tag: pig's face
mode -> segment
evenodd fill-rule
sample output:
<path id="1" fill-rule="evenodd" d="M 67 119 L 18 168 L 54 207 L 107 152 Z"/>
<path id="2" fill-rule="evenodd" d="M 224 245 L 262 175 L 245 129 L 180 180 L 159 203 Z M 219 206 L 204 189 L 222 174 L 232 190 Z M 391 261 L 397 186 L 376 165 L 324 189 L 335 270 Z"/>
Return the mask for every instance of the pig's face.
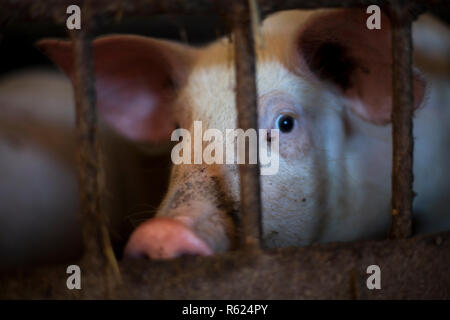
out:
<path id="1" fill-rule="evenodd" d="M 266 56 L 261 51 L 257 79 L 259 99 L 259 127 L 266 129 L 279 129 L 279 170 L 275 175 L 261 175 L 263 207 L 264 241 L 267 246 L 303 245 L 316 240 L 325 202 L 321 199 L 325 176 L 318 167 L 326 165 L 325 154 L 322 149 L 315 147 L 321 137 L 317 127 L 326 119 L 339 116 L 335 97 L 319 83 L 313 84 L 289 71 L 275 56 Z M 175 105 L 175 120 L 181 128 L 187 128 L 194 137 L 193 120 L 201 121 L 205 128 L 217 128 L 223 132 L 227 129 L 236 128 L 236 112 L 234 95 L 235 77 L 233 65 L 227 61 L 226 56 L 232 49 L 226 40 L 207 49 L 199 56 L 194 68 L 179 96 Z M 186 207 L 200 194 L 202 203 L 211 201 L 209 206 L 205 206 L 202 214 L 196 209 L 196 215 L 200 219 L 221 217 L 214 232 L 215 237 L 202 237 L 216 250 L 228 248 L 233 244 L 234 232 L 231 214 L 235 214 L 239 206 L 239 184 L 237 167 L 233 165 L 213 165 L 197 166 L 181 164 L 174 167 L 174 172 L 167 197 L 160 209 L 158 215 L 181 216 L 172 212 L 173 201 L 185 193 L 192 193 L 179 204 Z M 216 57 L 223 56 L 222 62 L 211 65 L 207 63 L 212 51 Z M 197 191 L 193 186 L 191 179 L 194 171 L 201 176 Z M 228 209 L 228 213 L 217 209 L 224 206 Z M 210 224 L 205 232 L 212 231 Z M 189 211 L 189 217 L 195 216 Z M 188 186 L 195 189 L 189 191 Z"/>
<path id="2" fill-rule="evenodd" d="M 280 13 L 266 20 L 262 28 L 264 46 L 257 49 L 257 75 L 259 128 L 279 129 L 279 169 L 276 174 L 261 176 L 262 188 L 264 244 L 269 247 L 307 244 L 328 239 L 345 240 L 384 226 L 387 219 L 375 219 L 376 211 L 363 217 L 356 207 L 349 204 L 348 197 L 355 197 L 355 203 L 366 201 L 360 190 L 350 190 L 353 171 L 349 165 L 356 139 L 351 121 L 372 127 L 389 122 L 391 107 L 390 42 L 389 21 L 383 18 L 384 29 L 371 34 L 365 27 L 364 11 L 354 9 L 305 13 L 300 11 Z M 236 128 L 237 118 L 234 95 L 235 79 L 231 44 L 224 39 L 204 48 L 196 49 L 156 40 L 130 36 L 114 36 L 97 40 L 94 47 L 98 106 L 105 120 L 130 139 L 145 141 L 164 141 L 177 126 L 188 130 L 194 138 L 194 121 L 201 121 L 204 129 L 213 128 L 222 131 Z M 169 258 L 184 254 L 209 254 L 235 248 L 237 233 L 235 226 L 239 219 L 239 177 L 237 164 L 180 164 L 173 167 L 169 189 L 155 217 L 140 225 L 131 237 L 126 250 L 129 255 L 156 258 Z M 72 71 L 70 59 L 70 44 L 47 40 L 40 45 L 70 75 Z M 423 82 L 417 77 L 415 84 L 416 106 L 420 103 L 423 93 Z M 383 165 L 366 162 L 357 164 L 357 171 L 372 166 Z M 377 147 L 373 154 L 387 150 Z M 389 202 L 389 194 L 380 200 Z"/>

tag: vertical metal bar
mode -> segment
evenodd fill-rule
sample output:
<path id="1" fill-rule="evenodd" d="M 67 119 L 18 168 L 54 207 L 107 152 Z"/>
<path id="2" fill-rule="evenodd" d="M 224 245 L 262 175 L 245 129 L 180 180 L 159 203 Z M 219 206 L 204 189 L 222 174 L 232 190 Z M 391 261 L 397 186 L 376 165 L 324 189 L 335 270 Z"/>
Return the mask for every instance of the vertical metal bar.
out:
<path id="1" fill-rule="evenodd" d="M 110 269 L 119 276 L 118 267 L 111 247 L 105 214 L 101 206 L 103 192 L 102 188 L 100 156 L 97 128 L 97 118 L 95 86 L 93 59 L 93 51 L 91 37 L 89 32 L 92 27 L 91 11 L 86 4 L 82 11 L 82 26 L 80 30 L 73 30 L 69 32 L 73 43 L 73 80 L 76 109 L 77 151 L 77 171 L 79 183 L 82 236 L 84 248 L 84 260 L 88 265 L 102 269 L 108 274 Z"/>
<path id="2" fill-rule="evenodd" d="M 258 130 L 257 103 L 257 93 L 255 75 L 255 54 L 251 20 L 250 17 L 249 5 L 247 1 L 233 1 L 233 24 L 234 50 L 236 81 L 236 104 L 238 115 L 238 127 L 245 131 L 251 128 Z M 241 215 L 241 245 L 247 249 L 255 249 L 260 248 L 261 223 L 260 169 L 259 166 L 259 145 L 258 148 L 258 164 L 249 164 L 247 160 L 245 164 L 239 165 L 240 175 Z"/>
<path id="3" fill-rule="evenodd" d="M 410 236 L 412 231 L 412 224 L 411 220 L 412 216 L 413 184 L 413 138 L 412 134 L 413 128 L 412 118 L 413 114 L 413 89 L 411 21 L 408 11 L 403 7 L 391 8 L 392 36 L 393 72 L 393 99 L 392 122 L 393 150 L 392 185 L 392 223 L 390 236 L 393 238 L 404 238 Z"/>
<path id="4" fill-rule="evenodd" d="M 82 224 L 84 248 L 87 252 L 94 252 L 98 250 L 99 242 L 97 238 L 97 234 L 96 225 L 102 223 L 102 218 L 100 215 L 100 201 L 99 168 L 99 161 L 97 131 L 97 114 L 95 104 L 94 76 L 93 71 L 91 42 L 85 29 L 78 31 L 72 31 L 74 65 L 73 80 L 75 98 L 76 110 L 77 146 L 77 169 L 80 192 L 80 207 L 82 214 Z"/>

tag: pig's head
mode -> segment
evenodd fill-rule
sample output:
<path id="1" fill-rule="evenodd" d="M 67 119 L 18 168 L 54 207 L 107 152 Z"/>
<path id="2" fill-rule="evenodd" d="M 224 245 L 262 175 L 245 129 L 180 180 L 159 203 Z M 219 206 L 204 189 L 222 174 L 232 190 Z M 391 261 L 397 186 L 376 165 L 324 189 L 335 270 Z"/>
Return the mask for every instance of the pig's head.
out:
<path id="1" fill-rule="evenodd" d="M 389 21 L 383 16 L 381 30 L 368 30 L 365 23 L 367 15 L 360 9 L 303 12 L 299 11 L 281 12 L 267 19 L 261 27 L 265 45 L 258 49 L 257 80 L 259 100 L 259 127 L 269 129 L 279 129 L 279 173 L 261 177 L 262 187 L 264 244 L 269 247 L 308 244 L 315 241 L 352 239 L 374 235 L 388 222 L 390 150 L 387 143 L 369 139 L 370 134 L 389 123 L 392 108 L 391 73 L 391 46 Z M 194 138 L 193 121 L 202 121 L 203 129 L 214 128 L 223 131 L 236 128 L 236 117 L 234 91 L 235 81 L 231 42 L 223 39 L 203 48 L 197 49 L 169 42 L 136 36 L 117 35 L 97 39 L 94 44 L 97 102 L 102 118 L 119 132 L 132 140 L 155 142 L 169 140 L 172 130 L 178 127 L 189 130 Z M 239 178 L 237 166 L 232 164 L 180 164 L 173 167 L 169 189 L 155 217 L 140 225 L 132 235 L 126 248 L 127 255 L 154 258 L 170 258 L 185 254 L 206 255 L 235 248 L 239 215 Z M 70 41 L 44 40 L 38 44 L 70 77 L 73 73 Z M 418 74 L 414 79 L 415 105 L 419 105 L 423 97 L 424 84 Z M 374 171 L 387 172 L 370 175 Z"/>

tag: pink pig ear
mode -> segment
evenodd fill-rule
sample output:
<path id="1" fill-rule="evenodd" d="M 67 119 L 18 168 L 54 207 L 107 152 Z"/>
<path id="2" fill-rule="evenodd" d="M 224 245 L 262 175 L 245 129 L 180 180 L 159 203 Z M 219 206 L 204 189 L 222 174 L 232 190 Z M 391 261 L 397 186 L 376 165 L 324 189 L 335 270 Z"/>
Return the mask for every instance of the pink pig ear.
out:
<path id="1" fill-rule="evenodd" d="M 392 60 L 391 29 L 390 22 L 386 15 L 382 14 L 381 21 L 381 29 L 369 30 L 366 26 L 366 21 L 369 16 L 364 9 L 349 9 L 325 11 L 309 18 L 298 33 L 295 45 L 296 59 L 299 71 L 314 78 L 333 83 L 344 95 L 350 108 L 362 118 L 376 124 L 385 124 L 390 122 L 392 107 Z M 425 83 L 420 73 L 414 70 L 414 108 L 419 107 L 424 97 Z"/>
<path id="2" fill-rule="evenodd" d="M 175 127 L 172 108 L 175 97 L 177 87 L 181 86 L 187 75 L 195 50 L 191 48 L 166 41 L 162 41 L 139 36 L 125 35 L 117 35 L 100 38 L 94 41 L 93 48 L 96 83 L 97 105 L 102 118 L 121 134 L 131 139 L 141 141 L 159 142 L 169 139 L 172 131 Z M 69 77 L 73 76 L 72 42 L 49 39 L 39 41 L 37 46 L 57 64 Z"/>

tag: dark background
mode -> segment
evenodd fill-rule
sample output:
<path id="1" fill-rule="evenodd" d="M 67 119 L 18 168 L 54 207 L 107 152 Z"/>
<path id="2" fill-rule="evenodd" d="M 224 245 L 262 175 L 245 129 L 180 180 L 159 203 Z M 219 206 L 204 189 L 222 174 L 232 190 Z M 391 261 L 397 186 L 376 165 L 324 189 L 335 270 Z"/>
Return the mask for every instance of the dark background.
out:
<path id="1" fill-rule="evenodd" d="M 198 17 L 192 16 L 153 16 L 149 18 L 130 18 L 122 20 L 120 23 L 113 23 L 103 26 L 97 28 L 98 32 L 94 35 L 121 33 L 137 34 L 147 36 L 159 38 L 170 39 L 194 45 L 199 45 L 204 44 L 224 35 L 225 31 L 224 25 L 218 16 L 202 16 Z M 35 66 L 52 66 L 50 60 L 43 56 L 34 45 L 35 42 L 43 38 L 68 38 L 65 25 L 52 25 L 40 23 L 29 24 L 20 24 L 10 23 L 0 32 L 1 36 L 0 41 L 0 76 L 4 75 L 9 72 L 23 68 Z"/>

